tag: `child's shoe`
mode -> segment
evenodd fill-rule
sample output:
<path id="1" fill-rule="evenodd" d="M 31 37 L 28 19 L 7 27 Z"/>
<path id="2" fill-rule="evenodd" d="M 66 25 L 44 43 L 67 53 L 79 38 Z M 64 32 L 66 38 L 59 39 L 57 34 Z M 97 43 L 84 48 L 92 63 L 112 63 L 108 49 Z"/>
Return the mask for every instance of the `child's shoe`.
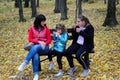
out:
<path id="1" fill-rule="evenodd" d="M 82 73 L 82 76 L 87 76 L 90 71 L 90 69 L 84 69 Z"/>
<path id="2" fill-rule="evenodd" d="M 63 71 L 60 71 L 54 76 L 57 77 L 63 76 L 64 72 Z"/>
<path id="3" fill-rule="evenodd" d="M 48 69 L 49 70 L 50 70 L 54 67 L 54 63 L 50 63 Z"/>
<path id="4" fill-rule="evenodd" d="M 75 65 L 72 69 L 71 67 L 70 70 L 68 72 L 69 75 L 73 75 L 73 74 L 77 68 Z"/>

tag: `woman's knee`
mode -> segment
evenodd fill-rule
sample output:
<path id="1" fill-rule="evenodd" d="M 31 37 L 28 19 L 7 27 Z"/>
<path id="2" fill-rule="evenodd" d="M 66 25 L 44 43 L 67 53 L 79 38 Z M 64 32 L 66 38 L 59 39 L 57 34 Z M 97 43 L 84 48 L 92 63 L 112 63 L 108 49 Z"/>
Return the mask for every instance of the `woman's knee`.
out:
<path id="1" fill-rule="evenodd" d="M 34 52 L 38 51 L 38 49 L 42 49 L 41 46 L 42 45 L 37 45 L 39 44 L 35 45 L 30 49 L 33 50 L 34 50 Z"/>
<path id="2" fill-rule="evenodd" d="M 37 44 L 32 47 L 32 48 L 36 49 L 41 48 L 41 45 L 39 44 Z"/>

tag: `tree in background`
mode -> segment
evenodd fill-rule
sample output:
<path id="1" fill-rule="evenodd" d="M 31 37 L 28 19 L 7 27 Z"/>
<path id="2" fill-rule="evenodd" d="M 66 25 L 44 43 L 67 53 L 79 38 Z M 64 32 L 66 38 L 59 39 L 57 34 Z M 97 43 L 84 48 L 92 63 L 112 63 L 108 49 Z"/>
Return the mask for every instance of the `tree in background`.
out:
<path id="1" fill-rule="evenodd" d="M 60 20 L 63 20 L 68 19 L 67 16 L 67 0 L 60 0 L 60 8 L 61 16 Z"/>
<path id="2" fill-rule="evenodd" d="M 83 2 L 88 2 L 88 0 L 83 0 Z"/>
<path id="3" fill-rule="evenodd" d="M 31 0 L 25 0 L 24 6 L 25 8 L 29 7 L 29 1 Z M 39 0 L 37 0 L 37 2 L 36 6 L 39 7 Z"/>
<path id="4" fill-rule="evenodd" d="M 104 4 L 108 3 L 107 2 L 107 0 L 103 0 Z M 119 0 L 116 0 L 116 4 L 119 4 Z"/>
<path id="5" fill-rule="evenodd" d="M 107 14 L 104 22 L 103 25 L 104 26 L 108 25 L 109 26 L 116 26 L 118 23 L 116 19 L 116 0 L 108 0 L 108 5 Z"/>
<path id="6" fill-rule="evenodd" d="M 39 7 L 39 0 L 37 0 L 37 7 Z"/>
<path id="7" fill-rule="evenodd" d="M 20 0 L 15 0 L 15 4 L 14 5 L 16 9 L 17 7 L 18 9 L 19 5 L 18 1 Z"/>
<path id="8" fill-rule="evenodd" d="M 32 12 L 32 16 L 30 17 L 35 17 L 37 14 L 36 4 L 36 0 L 31 0 L 31 4 Z"/>
<path id="9" fill-rule="evenodd" d="M 78 16 L 82 14 L 82 0 L 78 0 L 77 3 L 77 12 Z"/>
<path id="10" fill-rule="evenodd" d="M 19 8 L 19 14 L 20 20 L 18 21 L 22 22 L 20 21 L 25 21 L 23 14 L 22 1 L 23 0 L 15 0 L 15 7 Z M 36 0 L 31 0 L 31 4 L 32 16 L 30 17 L 35 17 L 37 14 L 36 5 Z M 25 0 L 24 8 L 25 7 L 29 7 L 29 0 Z M 37 0 L 38 3 L 40 1 L 38 0 Z"/>
<path id="11" fill-rule="evenodd" d="M 104 4 L 106 4 L 108 2 L 105 0 L 103 0 Z"/>
<path id="12" fill-rule="evenodd" d="M 25 1 L 24 5 L 25 9 L 27 7 L 29 7 L 29 1 L 31 0 L 24 0 Z M 16 9 L 17 8 L 19 7 L 19 0 L 15 0 L 15 5 L 14 3 Z M 21 0 L 21 1 L 22 1 L 22 0 Z"/>
<path id="13" fill-rule="evenodd" d="M 54 13 L 60 13 L 60 0 L 55 0 L 55 6 Z"/>
<path id="14" fill-rule="evenodd" d="M 10 2 L 10 0 L 7 0 L 7 2 Z"/>
<path id="15" fill-rule="evenodd" d="M 29 1 L 31 0 L 25 0 L 24 6 L 25 8 L 29 7 Z"/>
<path id="16" fill-rule="evenodd" d="M 75 18 L 75 22 L 76 24 L 77 17 L 82 14 L 82 0 L 76 0 L 76 7 Z"/>
<path id="17" fill-rule="evenodd" d="M 23 14 L 22 1 L 23 0 L 18 0 L 19 6 L 19 18 L 20 16 L 19 22 L 21 22 L 25 21 Z"/>
<path id="18" fill-rule="evenodd" d="M 119 4 L 119 0 L 116 0 L 116 3 Z"/>

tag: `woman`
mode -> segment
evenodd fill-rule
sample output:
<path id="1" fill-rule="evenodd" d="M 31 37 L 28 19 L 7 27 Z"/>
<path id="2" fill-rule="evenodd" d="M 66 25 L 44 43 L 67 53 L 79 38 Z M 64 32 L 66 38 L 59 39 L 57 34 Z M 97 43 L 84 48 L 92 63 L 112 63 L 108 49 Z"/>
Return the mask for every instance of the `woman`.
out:
<path id="1" fill-rule="evenodd" d="M 29 63 L 32 58 L 32 63 L 34 75 L 34 79 L 32 80 L 38 80 L 39 66 L 39 55 L 42 54 L 46 54 L 49 50 L 49 45 L 51 42 L 51 38 L 50 31 L 46 25 L 45 26 L 46 22 L 46 17 L 42 14 L 41 14 L 37 16 L 34 22 L 34 25 L 31 26 L 29 30 L 28 38 L 29 42 L 31 42 L 35 44 L 30 50 L 24 61 L 18 68 L 19 71 L 23 71 L 25 66 Z"/>
<path id="2" fill-rule="evenodd" d="M 78 62 L 82 65 L 83 69 L 82 76 L 87 76 L 90 71 L 89 62 L 89 53 L 94 47 L 94 29 L 92 25 L 90 23 L 88 19 L 89 18 L 84 17 L 86 16 L 80 15 L 77 20 L 77 25 L 73 27 L 73 31 L 72 35 L 73 39 L 72 45 L 66 50 L 66 56 L 70 66 L 70 70 L 68 72 L 69 75 L 72 75 L 73 73 L 76 69 L 76 68 L 73 63 L 73 59 L 72 54 L 76 53 L 76 57 Z"/>

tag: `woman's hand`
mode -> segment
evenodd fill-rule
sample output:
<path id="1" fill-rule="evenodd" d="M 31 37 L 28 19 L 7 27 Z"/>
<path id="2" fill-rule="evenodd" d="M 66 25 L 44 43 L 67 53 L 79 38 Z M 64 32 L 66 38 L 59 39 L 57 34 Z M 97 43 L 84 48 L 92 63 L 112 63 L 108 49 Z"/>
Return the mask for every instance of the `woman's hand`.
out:
<path id="1" fill-rule="evenodd" d="M 43 50 L 44 50 L 46 46 L 46 43 L 42 41 L 38 41 L 39 45 L 40 43 Z"/>
<path id="2" fill-rule="evenodd" d="M 41 45 L 43 50 L 45 49 L 46 45 L 46 43 L 44 41 Z"/>

